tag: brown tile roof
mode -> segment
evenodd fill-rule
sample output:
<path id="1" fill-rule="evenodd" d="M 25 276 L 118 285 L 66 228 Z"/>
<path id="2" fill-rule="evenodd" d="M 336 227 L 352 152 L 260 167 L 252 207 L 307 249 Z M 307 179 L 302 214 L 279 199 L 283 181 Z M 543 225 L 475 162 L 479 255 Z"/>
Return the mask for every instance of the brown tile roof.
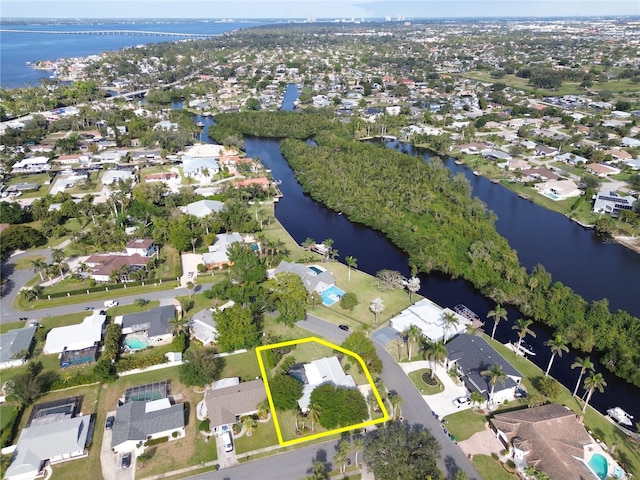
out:
<path id="1" fill-rule="evenodd" d="M 594 444 L 594 441 L 572 411 L 564 406 L 556 404 L 551 404 L 538 407 L 518 410 L 495 415 L 491 421 L 494 427 L 505 435 L 509 443 L 513 446 L 528 453 L 525 458 L 530 465 L 547 474 L 550 480 L 562 480 L 572 478 L 591 478 L 592 474 L 585 464 L 580 461 L 584 456 L 584 447 Z"/>
<path id="2" fill-rule="evenodd" d="M 257 410 L 257 405 L 267 397 L 262 379 L 258 379 L 231 386 L 213 390 L 207 390 L 205 396 L 205 401 L 210 422 L 212 427 L 216 427 L 227 424 L 232 424 L 236 422 L 236 415 L 246 414 Z"/>

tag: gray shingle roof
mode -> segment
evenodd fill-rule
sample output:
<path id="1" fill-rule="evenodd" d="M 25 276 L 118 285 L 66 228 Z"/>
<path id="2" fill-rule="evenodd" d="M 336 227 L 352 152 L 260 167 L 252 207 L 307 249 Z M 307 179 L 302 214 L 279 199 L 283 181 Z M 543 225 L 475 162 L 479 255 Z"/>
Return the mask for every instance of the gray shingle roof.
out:
<path id="1" fill-rule="evenodd" d="M 217 427 L 221 425 L 236 423 L 236 415 L 246 414 L 257 411 L 257 405 L 266 398 L 266 392 L 262 380 L 258 379 L 223 388 L 212 390 L 207 390 L 205 397 L 207 412 L 212 427 Z"/>
<path id="2" fill-rule="evenodd" d="M 275 270 L 275 276 L 279 273 L 294 273 L 300 277 L 305 287 L 308 291 L 310 293 L 316 290 L 320 293 L 329 287 L 335 284 L 335 279 L 332 273 L 326 270 L 320 273 L 318 273 L 304 265 L 291 262 L 282 261 Z"/>
<path id="3" fill-rule="evenodd" d="M 185 426 L 184 405 L 183 403 L 172 405 L 168 408 L 147 412 L 146 409 L 147 402 L 141 401 L 132 401 L 118 407 L 116 411 L 115 420 L 112 431 L 112 449 L 127 441 L 142 441 L 146 440 L 148 435 L 152 435 L 160 432 L 178 429 Z"/>
<path id="4" fill-rule="evenodd" d="M 140 326 L 137 330 L 147 329 L 149 337 L 164 335 L 172 332 L 173 328 L 169 322 L 175 317 L 175 307 L 171 305 L 154 308 L 148 311 L 124 315 L 122 321 L 122 328 L 132 328 Z"/>
<path id="5" fill-rule="evenodd" d="M 4 334 L 0 335 L 0 363 L 8 362 L 15 358 L 14 356 L 25 350 L 29 350 L 35 331 L 37 327 L 33 326 L 11 330 Z"/>
<path id="6" fill-rule="evenodd" d="M 512 365 L 481 337 L 464 334 L 460 334 L 447 343 L 445 346 L 447 350 L 449 359 L 456 362 L 463 372 L 466 382 L 472 386 L 481 393 L 492 390 L 489 384 L 489 377 L 481 375 L 481 372 L 488 370 L 495 364 L 501 365 L 504 373 L 510 377 L 505 379 L 504 386 L 501 384 L 496 385 L 496 391 L 501 388 L 512 388 L 518 384 L 511 377 L 521 378 L 522 376 Z"/>

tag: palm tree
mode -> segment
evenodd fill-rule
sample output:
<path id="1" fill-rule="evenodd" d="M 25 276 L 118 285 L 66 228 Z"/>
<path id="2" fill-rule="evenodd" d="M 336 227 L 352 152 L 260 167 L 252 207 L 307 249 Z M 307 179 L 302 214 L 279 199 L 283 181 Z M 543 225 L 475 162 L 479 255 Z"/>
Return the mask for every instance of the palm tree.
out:
<path id="1" fill-rule="evenodd" d="M 302 247 L 306 250 L 311 250 L 312 247 L 314 247 L 316 242 L 312 238 L 308 237 L 307 237 L 303 243 L 302 241 Z"/>
<path id="2" fill-rule="evenodd" d="M 603 377 L 601 373 L 592 373 L 584 379 L 584 387 L 587 391 L 587 396 L 582 411 L 584 413 L 590 400 L 593 393 L 597 388 L 600 393 L 604 393 L 604 388 L 607 384 Z"/>
<path id="3" fill-rule="evenodd" d="M 575 362 L 571 366 L 572 369 L 577 368 L 581 368 L 580 373 L 572 396 L 576 396 L 579 387 L 583 376 L 587 371 L 594 371 L 594 365 L 590 358 L 586 357 L 583 359 L 577 356 Z"/>
<path id="4" fill-rule="evenodd" d="M 492 331 L 491 338 L 494 339 L 495 332 L 498 325 L 501 320 L 507 320 L 508 316 L 507 311 L 499 304 L 497 304 L 494 310 L 490 310 L 487 314 L 487 318 L 493 318 L 494 322 Z"/>
<path id="5" fill-rule="evenodd" d="M 361 437 L 356 437 L 353 442 L 353 447 L 355 454 L 355 466 L 358 466 L 358 452 L 363 450 L 364 443 Z"/>
<path id="6" fill-rule="evenodd" d="M 308 405 L 308 409 L 306 414 L 307 418 L 311 421 L 311 430 L 315 432 L 315 423 L 318 422 L 322 413 L 322 409 L 320 405 L 316 403 L 312 403 Z"/>
<path id="7" fill-rule="evenodd" d="M 257 405 L 257 411 L 256 413 L 261 420 L 263 420 L 267 418 L 269 414 L 269 404 L 267 399 L 265 399 Z"/>
<path id="8" fill-rule="evenodd" d="M 388 398 L 391 405 L 392 415 L 391 415 L 394 420 L 396 417 L 396 413 L 398 413 L 400 417 L 401 415 L 401 410 L 400 410 L 403 403 L 403 400 L 401 396 L 397 394 L 393 394 L 395 395 L 390 395 Z"/>
<path id="9" fill-rule="evenodd" d="M 505 379 L 507 378 L 507 374 L 502 370 L 502 365 L 498 364 L 495 364 L 489 369 L 481 372 L 481 375 L 489 377 L 489 382 L 491 385 L 491 389 L 489 399 L 489 403 L 493 403 L 493 398 L 495 387 L 498 382 L 502 383 L 504 386 Z"/>
<path id="10" fill-rule="evenodd" d="M 64 259 L 65 255 L 63 250 L 59 249 L 53 249 L 51 253 L 53 261 L 56 263 L 59 263 Z"/>
<path id="11" fill-rule="evenodd" d="M 447 340 L 447 331 L 450 329 L 455 329 L 459 325 L 460 321 L 458 317 L 451 311 L 448 311 L 443 314 L 443 341 L 446 342 Z"/>
<path id="12" fill-rule="evenodd" d="M 351 268 L 357 268 L 357 260 L 355 257 L 351 256 L 345 256 L 345 261 L 348 267 L 348 280 L 350 280 L 350 276 Z"/>
<path id="13" fill-rule="evenodd" d="M 421 284 L 420 285 L 420 280 L 419 278 L 414 276 L 407 280 L 406 287 L 408 289 L 409 293 L 409 298 L 411 304 L 412 301 L 412 295 L 417 292 L 420 288 Z"/>
<path id="14" fill-rule="evenodd" d="M 378 320 L 378 315 L 382 313 L 384 310 L 384 306 L 383 301 L 381 298 L 377 297 L 372 300 L 372 301 L 369 308 L 374 313 L 375 317 L 374 325 L 375 324 L 377 324 Z"/>
<path id="15" fill-rule="evenodd" d="M 47 265 L 47 264 L 44 260 L 40 258 L 35 259 L 31 261 L 31 266 L 34 273 L 39 274 L 40 278 L 41 278 L 41 282 L 45 280 L 44 279 L 43 272 L 46 271 Z"/>
<path id="16" fill-rule="evenodd" d="M 422 331 L 417 325 L 410 324 L 403 332 L 403 336 L 407 339 L 408 349 L 408 353 L 409 361 L 413 360 L 412 359 L 412 344 L 415 340 L 417 343 L 422 335 Z"/>
<path id="17" fill-rule="evenodd" d="M 427 359 L 432 363 L 431 379 L 435 377 L 435 369 L 437 365 L 443 363 L 447 357 L 448 353 L 445 346 L 443 341 L 440 341 L 431 343 L 426 352 Z"/>
<path id="18" fill-rule="evenodd" d="M 549 347 L 552 353 L 548 366 L 545 373 L 545 376 L 548 376 L 551 367 L 554 359 L 556 355 L 562 357 L 563 352 L 568 352 L 569 350 L 567 343 L 560 335 L 556 335 L 554 338 L 547 341 L 544 344 Z"/>
<path id="19" fill-rule="evenodd" d="M 518 330 L 518 335 L 519 339 L 517 345 L 517 351 L 520 351 L 521 345 L 523 340 L 527 334 L 531 335 L 532 337 L 536 338 L 536 333 L 529 329 L 529 326 L 534 322 L 529 319 L 518 319 L 512 329 Z"/>
<path id="20" fill-rule="evenodd" d="M 253 417 L 252 415 L 246 415 L 241 418 L 242 425 L 245 430 L 245 432 L 248 437 L 252 435 L 253 432 L 257 426 L 257 422 L 256 421 Z"/>
<path id="21" fill-rule="evenodd" d="M 474 405 L 480 405 L 484 401 L 484 397 L 477 391 L 473 391 L 470 396 L 471 404 Z"/>
<path id="22" fill-rule="evenodd" d="M 193 297 L 192 296 L 193 290 L 195 286 L 195 285 L 192 281 L 188 281 L 186 285 L 187 288 L 189 293 L 189 298 Z"/>

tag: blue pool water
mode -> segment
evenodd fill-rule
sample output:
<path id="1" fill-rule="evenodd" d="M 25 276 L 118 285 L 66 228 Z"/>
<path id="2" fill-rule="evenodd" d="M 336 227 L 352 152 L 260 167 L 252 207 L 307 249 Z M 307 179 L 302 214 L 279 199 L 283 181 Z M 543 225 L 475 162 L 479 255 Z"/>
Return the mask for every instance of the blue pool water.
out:
<path id="1" fill-rule="evenodd" d="M 553 200 L 558 200 L 560 197 L 552 193 L 544 193 L 546 194 L 544 195 Z"/>
<path id="2" fill-rule="evenodd" d="M 132 350 L 138 350 L 146 348 L 148 346 L 148 342 L 146 342 L 142 341 L 135 337 L 132 337 L 125 340 L 125 345 L 131 349 Z"/>
<path id="3" fill-rule="evenodd" d="M 588 464 L 591 469 L 601 480 L 606 480 L 608 471 L 608 466 L 607 459 L 602 455 L 597 453 L 593 455 L 589 461 Z"/>
<path id="4" fill-rule="evenodd" d="M 314 266 L 309 266 L 309 270 L 310 269 L 318 274 L 322 273 L 324 270 L 323 271 L 320 267 Z"/>
<path id="5" fill-rule="evenodd" d="M 335 286 L 335 285 L 325 290 L 322 294 L 323 304 L 327 306 L 331 306 L 339 301 L 341 297 L 345 292 Z"/>

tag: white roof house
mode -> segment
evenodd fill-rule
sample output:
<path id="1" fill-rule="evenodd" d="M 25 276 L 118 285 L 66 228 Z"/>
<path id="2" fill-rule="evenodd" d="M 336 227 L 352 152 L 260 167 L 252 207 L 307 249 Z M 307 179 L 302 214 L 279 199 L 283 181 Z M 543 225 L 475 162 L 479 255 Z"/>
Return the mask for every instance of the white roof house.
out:
<path id="1" fill-rule="evenodd" d="M 303 396 L 297 401 L 302 412 L 306 412 L 309 406 L 311 394 L 315 388 L 322 384 L 329 382 L 339 386 L 356 388 L 357 386 L 351 375 L 346 375 L 337 357 L 333 356 L 319 359 L 303 365 L 304 371 L 304 379 Z"/>
<path id="2" fill-rule="evenodd" d="M 218 334 L 216 327 L 216 322 L 214 321 L 212 313 L 208 309 L 203 309 L 192 316 L 188 324 L 193 336 L 205 346 L 216 341 Z"/>
<path id="3" fill-rule="evenodd" d="M 184 175 L 188 177 L 204 179 L 204 178 L 208 178 L 220 172 L 219 162 L 214 158 L 210 157 L 193 157 L 185 155 L 182 158 L 183 169 Z"/>
<path id="4" fill-rule="evenodd" d="M 550 180 L 534 185 L 534 188 L 544 195 L 545 195 L 554 200 L 562 200 L 573 197 L 580 196 L 582 192 L 574 181 L 570 179 L 561 180 L 557 179 Z"/>
<path id="5" fill-rule="evenodd" d="M 224 203 L 216 200 L 205 200 L 207 199 L 194 202 L 180 208 L 181 212 L 188 214 L 193 215 L 199 218 L 202 218 L 212 213 L 218 213 L 222 211 L 224 207 Z"/>
<path id="6" fill-rule="evenodd" d="M 23 429 L 18 441 L 13 461 L 7 470 L 4 479 L 9 480 L 30 480 L 36 478 L 42 467 L 44 462 L 48 460 L 52 462 L 77 457 L 85 456 L 85 446 L 89 429 L 90 416 L 86 415 L 73 418 L 56 419 L 56 421 L 40 423 L 32 422 L 31 426 Z"/>
<path id="7" fill-rule="evenodd" d="M 102 181 L 103 185 L 110 185 L 116 183 L 120 180 L 126 181 L 129 180 L 135 180 L 135 176 L 133 171 L 125 170 L 107 170 L 104 174 L 101 181 Z"/>
<path id="8" fill-rule="evenodd" d="M 26 158 L 22 160 L 15 163 L 12 167 L 12 171 L 15 173 L 32 173 L 45 171 L 50 169 L 49 158 L 44 156 L 34 157 Z"/>
<path id="9" fill-rule="evenodd" d="M 228 233 L 224 234 L 218 234 L 215 243 L 208 247 L 209 252 L 202 255 L 204 265 L 215 265 L 228 264 L 230 261 L 228 255 L 228 250 L 231 245 L 235 243 L 243 243 L 243 237 L 238 233 Z"/>
<path id="10" fill-rule="evenodd" d="M 443 308 L 428 299 L 422 299 L 401 312 L 390 320 L 390 326 L 395 330 L 401 333 L 412 325 L 417 326 L 430 341 L 435 342 L 445 339 L 445 333 L 447 339 L 465 331 L 470 324 L 471 326 L 471 321 L 463 316 L 447 308 Z M 458 319 L 458 324 L 445 329 L 444 315 L 449 313 L 452 314 Z"/>
<path id="11" fill-rule="evenodd" d="M 66 350 L 69 351 L 80 350 L 94 346 L 101 340 L 106 320 L 106 315 L 101 315 L 97 312 L 92 315 L 87 317 L 79 324 L 72 325 L 54 328 L 48 333 L 43 353 L 50 354 L 60 353 Z"/>

